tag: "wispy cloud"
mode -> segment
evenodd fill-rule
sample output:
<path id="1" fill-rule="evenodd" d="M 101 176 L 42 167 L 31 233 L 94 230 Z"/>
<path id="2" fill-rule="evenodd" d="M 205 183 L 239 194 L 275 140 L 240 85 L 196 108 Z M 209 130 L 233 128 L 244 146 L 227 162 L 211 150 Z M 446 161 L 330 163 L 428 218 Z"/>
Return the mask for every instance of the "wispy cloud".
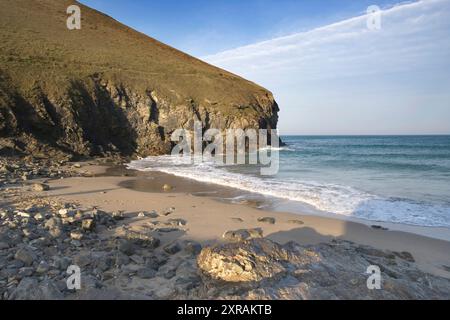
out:
<path id="1" fill-rule="evenodd" d="M 367 25 L 368 15 L 363 15 L 312 30 L 249 45 L 202 58 L 207 62 L 221 67 L 268 87 L 286 104 L 288 109 L 303 107 L 302 103 L 324 103 L 324 99 L 316 101 L 304 89 L 310 90 L 310 86 L 327 81 L 330 92 L 341 91 L 340 98 L 332 102 L 328 101 L 328 105 L 334 103 L 333 107 L 338 107 L 337 103 L 348 104 L 358 98 L 363 101 L 368 99 L 352 91 L 346 96 L 346 88 L 361 87 L 361 81 L 366 81 L 367 86 L 382 88 L 382 84 L 377 82 L 390 75 L 390 88 L 403 80 L 406 72 L 413 77 L 421 77 L 425 73 L 432 77 L 449 79 L 443 73 L 450 73 L 450 0 L 422 0 L 416 2 L 399 4 L 382 11 L 381 22 L 381 30 L 368 30 Z M 329 93 L 323 88 L 322 95 Z M 347 86 L 342 88 L 342 82 L 346 82 Z"/>
<path id="2" fill-rule="evenodd" d="M 447 59 L 450 46 L 449 36 L 450 32 L 450 0 L 426 0 L 407 4 L 398 5 L 383 11 L 382 16 L 382 29 L 376 31 L 368 29 L 366 23 L 368 16 L 364 15 L 312 30 L 250 45 L 209 56 L 202 58 L 211 63 L 245 75 L 255 75 L 268 74 L 273 75 L 273 71 L 279 72 L 300 73 L 304 77 L 317 77 L 324 78 L 360 74 L 368 74 L 399 70 L 410 69 L 413 62 L 415 67 L 434 63 L 428 59 L 438 57 Z"/>

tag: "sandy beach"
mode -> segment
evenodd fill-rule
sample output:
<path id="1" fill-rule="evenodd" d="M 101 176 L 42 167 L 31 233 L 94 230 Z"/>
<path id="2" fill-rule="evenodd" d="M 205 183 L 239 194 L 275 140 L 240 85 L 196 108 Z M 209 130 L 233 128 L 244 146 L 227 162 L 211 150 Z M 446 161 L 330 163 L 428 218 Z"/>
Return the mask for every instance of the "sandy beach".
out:
<path id="1" fill-rule="evenodd" d="M 168 244 L 176 240 L 193 240 L 205 244 L 223 241 L 222 235 L 229 230 L 260 228 L 264 231 L 264 236 L 278 243 L 283 244 L 293 241 L 305 245 L 323 243 L 327 243 L 335 239 L 345 240 L 383 250 L 411 253 L 420 269 L 428 273 L 450 279 L 450 230 L 443 228 L 428 228 L 389 224 L 382 224 L 359 221 L 358 222 L 324 217 L 265 211 L 253 207 L 250 205 L 225 203 L 212 198 L 215 193 L 225 194 L 237 192 L 219 186 L 200 183 L 157 172 L 139 172 L 126 169 L 122 166 L 117 167 L 103 166 L 87 162 L 81 164 L 80 168 L 74 169 L 93 177 L 78 177 L 47 181 L 51 187 L 47 195 L 58 200 L 78 203 L 84 207 L 94 207 L 107 211 L 122 211 L 131 219 L 126 222 L 134 228 L 143 228 L 153 219 L 138 217 L 138 212 L 155 210 L 159 212 L 171 208 L 175 208 L 169 219 L 183 219 L 188 223 L 184 231 L 160 234 L 162 244 Z M 275 218 L 275 224 L 257 221 L 265 217 Z M 162 191 L 165 183 L 173 187 L 172 191 Z M 373 225 L 383 228 L 374 228 Z"/>
<path id="2" fill-rule="evenodd" d="M 264 199 L 249 198 L 239 203 L 231 201 L 241 194 L 240 190 L 178 177 L 157 171 L 145 172 L 126 169 L 127 160 L 120 158 L 97 158 L 82 162 L 59 162 L 16 159 L 11 159 L 1 165 L 0 222 L 0 297 L 6 300 L 89 300 L 96 299 L 119 300 L 268 300 L 403 299 L 448 299 L 450 292 L 450 248 L 448 230 L 338 219 L 333 217 L 272 211 L 264 207 Z M 371 278 L 374 269 L 380 276 L 379 285 Z M 79 277 L 79 286 L 75 287 L 74 277 Z"/>

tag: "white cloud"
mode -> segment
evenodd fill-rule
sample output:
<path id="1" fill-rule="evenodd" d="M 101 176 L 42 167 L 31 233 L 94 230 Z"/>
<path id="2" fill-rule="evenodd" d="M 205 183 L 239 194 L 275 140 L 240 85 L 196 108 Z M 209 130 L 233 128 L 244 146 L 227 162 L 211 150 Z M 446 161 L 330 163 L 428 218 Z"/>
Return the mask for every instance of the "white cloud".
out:
<path id="1" fill-rule="evenodd" d="M 382 11 L 381 30 L 369 30 L 366 25 L 368 15 L 356 17 L 309 31 L 278 38 L 226 51 L 202 58 L 206 61 L 268 87 L 285 105 L 286 110 L 300 109 L 306 105 L 334 103 L 333 107 L 343 107 L 337 104 L 346 104 L 350 105 L 356 101 L 366 101 L 369 97 L 350 91 L 356 87 L 361 88 L 361 80 L 366 81 L 367 86 L 383 88 L 383 84 L 376 81 L 389 77 L 390 90 L 408 74 L 407 81 L 418 80 L 421 76 L 432 80 L 435 73 L 450 73 L 450 0 L 424 0 L 415 2 L 400 4 Z M 328 101 L 323 95 L 340 91 L 339 99 Z M 329 92 L 313 87 L 326 82 Z M 445 82 L 449 78 L 442 74 Z M 323 99 L 317 99 L 321 94 Z"/>

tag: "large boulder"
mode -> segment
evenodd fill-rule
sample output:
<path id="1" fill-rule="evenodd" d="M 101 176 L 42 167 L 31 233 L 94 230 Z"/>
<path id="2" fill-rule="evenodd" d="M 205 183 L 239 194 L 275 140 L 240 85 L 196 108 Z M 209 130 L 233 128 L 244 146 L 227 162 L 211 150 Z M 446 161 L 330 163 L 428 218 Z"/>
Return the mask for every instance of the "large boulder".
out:
<path id="1" fill-rule="evenodd" d="M 271 299 L 419 299 L 450 299 L 450 280 L 427 274 L 418 269 L 408 255 L 391 253 L 342 241 L 311 246 L 303 246 L 296 243 L 290 243 L 282 246 L 267 239 L 254 239 L 247 241 L 222 244 L 204 248 L 196 260 L 202 278 L 204 299 L 254 299 L 258 300 Z M 368 284 L 371 274 L 367 273 L 371 266 L 377 266 L 381 271 L 381 290 L 372 289 Z"/>
<path id="2" fill-rule="evenodd" d="M 229 282 L 243 282 L 260 281 L 267 278 L 272 278 L 281 273 L 287 272 L 283 263 L 289 260 L 289 253 L 279 245 L 273 242 L 262 239 L 257 240 L 256 240 L 204 248 L 200 254 L 197 261 L 200 269 L 206 274 L 213 279 Z"/>

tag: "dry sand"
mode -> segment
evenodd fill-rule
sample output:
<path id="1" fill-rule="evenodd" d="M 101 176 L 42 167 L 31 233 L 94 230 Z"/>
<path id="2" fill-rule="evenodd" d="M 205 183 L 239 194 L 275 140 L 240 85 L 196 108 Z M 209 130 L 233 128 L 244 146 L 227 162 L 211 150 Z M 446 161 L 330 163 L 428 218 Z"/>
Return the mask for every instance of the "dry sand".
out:
<path id="1" fill-rule="evenodd" d="M 123 211 L 132 217 L 129 224 L 138 227 L 143 226 L 149 222 L 150 218 L 137 218 L 138 212 L 156 210 L 160 212 L 167 208 L 175 207 L 174 213 L 162 219 L 180 218 L 186 220 L 188 224 L 185 232 L 178 232 L 161 235 L 162 243 L 168 243 L 177 239 L 195 240 L 204 243 L 220 241 L 225 231 L 258 227 L 263 229 L 265 236 L 280 243 L 296 241 L 302 244 L 312 244 L 330 241 L 337 238 L 375 247 L 379 249 L 401 252 L 411 252 L 419 266 L 423 271 L 450 279 L 450 230 L 435 228 L 423 228 L 384 224 L 390 230 L 376 230 L 368 224 L 325 217 L 265 211 L 247 205 L 226 203 L 198 194 L 209 195 L 239 192 L 214 185 L 204 184 L 159 173 L 144 173 L 117 168 L 113 169 L 85 163 L 77 170 L 92 172 L 93 178 L 73 178 L 49 181 L 52 190 L 47 195 L 66 201 L 74 201 L 86 207 L 95 207 L 108 211 Z M 272 217 L 276 219 L 276 224 L 257 222 L 260 217 Z M 171 192 L 162 192 L 162 186 L 167 183 L 175 187 Z"/>

